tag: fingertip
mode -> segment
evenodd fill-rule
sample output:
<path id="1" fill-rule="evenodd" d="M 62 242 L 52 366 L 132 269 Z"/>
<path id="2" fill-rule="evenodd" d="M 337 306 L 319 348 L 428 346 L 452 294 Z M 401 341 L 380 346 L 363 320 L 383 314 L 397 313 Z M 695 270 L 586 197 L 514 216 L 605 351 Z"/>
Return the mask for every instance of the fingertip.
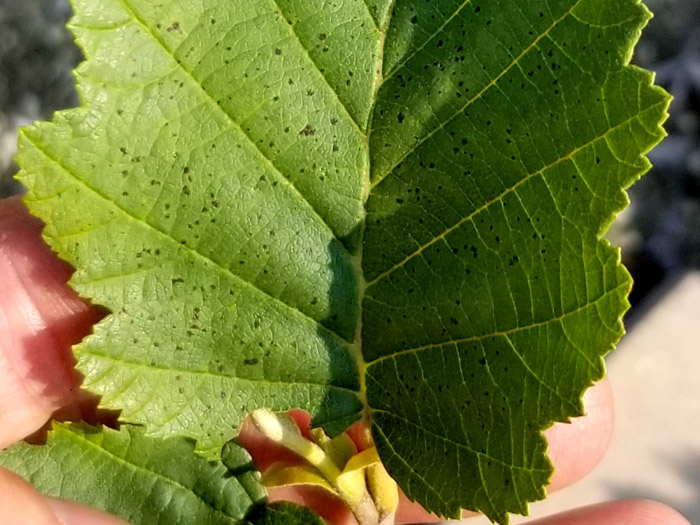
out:
<path id="1" fill-rule="evenodd" d="M 547 491 L 551 492 L 569 485 L 582 478 L 596 466 L 604 455 L 611 440 L 614 427 L 614 410 L 612 390 L 608 380 L 604 379 L 588 389 L 584 396 L 584 406 L 587 413 L 584 417 L 575 418 L 569 423 L 557 423 L 546 432 L 548 443 L 548 454 L 555 467 L 555 471 Z"/>
<path id="2" fill-rule="evenodd" d="M 60 522 L 65 525 L 128 525 L 127 522 L 98 510 L 87 507 L 80 504 L 68 501 L 51 498 L 47 498 L 46 502 Z"/>
<path id="3" fill-rule="evenodd" d="M 399 525 L 421 523 L 425 524 L 442 522 L 443 520 L 435 514 L 430 513 L 417 503 L 412 501 L 400 490 L 400 498 L 399 507 L 396 514 L 396 524 Z M 463 514 L 465 517 L 472 514 L 467 512 Z"/>
<path id="4" fill-rule="evenodd" d="M 0 513 L 3 523 L 39 525 L 66 525 L 60 522 L 45 500 L 21 477 L 4 469 L 0 469 Z"/>
<path id="5" fill-rule="evenodd" d="M 76 503 L 50 498 L 45 498 L 39 493 L 23 478 L 5 469 L 0 469 L 0 519 L 2 523 L 11 524 L 44 525 L 128 525 L 124 521 L 100 511 Z"/>
<path id="6" fill-rule="evenodd" d="M 77 296 L 66 283 L 72 270 L 55 256 L 41 238 L 42 223 L 30 215 L 18 198 L 0 200 L 0 274 L 3 280 L 0 296 L 0 370 L 4 378 L 0 385 L 0 449 L 39 429 L 56 409 L 71 403 L 78 395 L 81 378 L 75 370 L 71 346 L 80 341 L 102 314 Z"/>
<path id="7" fill-rule="evenodd" d="M 612 502 L 594 505 L 567 512 L 536 521 L 531 525 L 589 525 L 598 523 L 608 525 L 692 525 L 682 515 L 670 507 L 656 502 L 644 500 L 631 500 L 627 501 Z"/>

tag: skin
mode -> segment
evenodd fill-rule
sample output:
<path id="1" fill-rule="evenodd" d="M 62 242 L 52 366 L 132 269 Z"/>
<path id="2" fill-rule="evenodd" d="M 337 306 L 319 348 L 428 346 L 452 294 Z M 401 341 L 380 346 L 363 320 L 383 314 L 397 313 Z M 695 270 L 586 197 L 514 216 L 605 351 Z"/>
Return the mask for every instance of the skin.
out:
<path id="1" fill-rule="evenodd" d="M 0 200 L 0 378 L 0 450 L 32 435 L 40 435 L 50 418 L 70 420 L 104 421 L 114 416 L 97 411 L 94 397 L 80 390 L 80 377 L 74 370 L 70 347 L 90 332 L 92 325 L 104 316 L 105 312 L 88 304 L 76 296 L 66 283 L 72 270 L 56 258 L 40 238 L 42 224 L 30 216 L 18 199 Z M 585 401 L 588 415 L 567 425 L 557 424 L 547 432 L 551 457 L 557 469 L 549 491 L 562 488 L 576 481 L 593 468 L 603 455 L 613 428 L 612 400 L 609 386 L 604 382 L 588 391 Z M 124 525 L 121 520 L 79 505 L 43 497 L 21 478 L 7 471 L 0 470 L 0 515 L 4 523 L 24 523 L 34 525 Z M 531 521 L 532 525 L 589 525 L 597 523 L 611 525 L 688 525 L 687 521 L 672 509 L 650 501 L 622 501 L 579 509 L 538 521 Z M 352 518 L 332 499 L 312 490 L 282 489 L 272 493 L 272 499 L 289 499 L 313 506 L 335 525 L 352 524 Z M 261 466 L 275 457 L 275 450 L 248 426 L 242 438 Z M 439 521 L 416 505 L 404 500 L 398 514 L 398 523 Z"/>

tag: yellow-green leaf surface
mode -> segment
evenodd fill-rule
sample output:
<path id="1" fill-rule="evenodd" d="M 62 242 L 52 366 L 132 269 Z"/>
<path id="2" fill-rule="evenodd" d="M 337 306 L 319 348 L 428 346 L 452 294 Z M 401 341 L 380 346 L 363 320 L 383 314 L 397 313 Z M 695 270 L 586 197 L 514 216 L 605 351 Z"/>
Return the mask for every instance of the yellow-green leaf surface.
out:
<path id="1" fill-rule="evenodd" d="M 528 502 L 541 498 L 551 473 L 542 429 L 582 413 L 581 394 L 604 373 L 602 358 L 620 337 L 630 280 L 615 249 L 600 237 L 626 201 L 624 189 L 649 168 L 643 155 L 660 140 L 668 99 L 646 72 L 628 65 L 633 46 L 650 14 L 637 0 L 437 0 L 210 0 L 206 1 L 72 0 L 77 15 L 71 25 L 88 59 L 76 72 L 84 106 L 22 131 L 20 161 L 31 210 L 48 223 L 44 235 L 57 252 L 76 267 L 73 287 L 112 312 L 76 350 L 87 388 L 102 395 L 104 406 L 122 410 L 123 420 L 145 425 L 150 435 L 195 437 L 201 451 L 214 458 L 252 410 L 304 408 L 332 434 L 367 415 L 381 460 L 409 497 L 440 514 L 453 517 L 466 507 L 505 524 L 509 512 L 526 513 Z"/>

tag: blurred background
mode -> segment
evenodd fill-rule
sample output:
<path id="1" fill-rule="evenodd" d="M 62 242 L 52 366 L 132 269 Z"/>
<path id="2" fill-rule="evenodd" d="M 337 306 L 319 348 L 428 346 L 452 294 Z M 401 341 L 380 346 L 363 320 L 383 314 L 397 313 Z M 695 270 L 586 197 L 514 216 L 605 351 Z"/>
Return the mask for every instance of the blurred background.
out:
<path id="1" fill-rule="evenodd" d="M 655 16 L 644 33 L 633 60 L 639 65 L 656 72 L 657 83 L 665 87 L 674 97 L 667 126 L 668 138 L 649 155 L 655 168 L 629 190 L 632 205 L 617 219 L 608 235 L 613 243 L 622 247 L 624 260 L 635 280 L 627 324 L 632 333 L 608 361 L 618 405 L 631 404 L 624 410 L 648 409 L 624 419 L 613 444 L 614 458 L 581 486 L 573 503 L 584 503 L 619 497 L 647 497 L 663 500 L 681 510 L 693 523 L 700 523 L 700 379 L 695 379 L 700 370 L 700 328 L 700 239 L 700 0 L 645 0 Z M 66 0 L 0 0 L 0 198 L 22 192 L 14 180 L 17 128 L 39 119 L 50 119 L 53 111 L 78 105 L 71 71 L 82 58 L 65 26 L 71 12 Z M 633 446 L 627 440 L 640 444 L 641 452 Z M 639 454 L 650 454 L 646 464 Z M 545 508 L 556 510 L 557 502 Z M 571 504 L 560 500 L 560 507 Z"/>

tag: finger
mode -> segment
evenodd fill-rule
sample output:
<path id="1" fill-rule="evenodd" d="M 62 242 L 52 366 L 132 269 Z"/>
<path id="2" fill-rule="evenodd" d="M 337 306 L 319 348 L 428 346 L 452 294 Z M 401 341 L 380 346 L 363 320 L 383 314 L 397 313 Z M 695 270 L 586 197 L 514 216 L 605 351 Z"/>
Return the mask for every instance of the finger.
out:
<path id="1" fill-rule="evenodd" d="M 51 510 L 48 504 L 28 483 L 18 476 L 0 468 L 0 515 L 6 523 L 23 523 L 35 525 L 63 525 Z"/>
<path id="2" fill-rule="evenodd" d="M 546 432 L 548 443 L 548 453 L 555 467 L 555 472 L 547 491 L 552 492 L 576 482 L 588 473 L 600 462 L 611 440 L 614 426 L 614 405 L 612 391 L 609 381 L 604 379 L 588 390 L 584 396 L 584 404 L 587 416 L 572 419 L 571 423 L 565 424 L 556 424 Z"/>
<path id="3" fill-rule="evenodd" d="M 0 373 L 3 379 L 0 383 L 0 449 L 30 434 L 42 426 L 55 410 L 75 402 L 83 395 L 79 393 L 80 376 L 75 372 L 70 346 L 80 341 L 102 314 L 79 299 L 66 283 L 71 271 L 69 267 L 58 260 L 41 239 L 41 223 L 30 215 L 18 199 L 0 200 L 0 275 L 2 279 L 0 298 Z"/>
<path id="4" fill-rule="evenodd" d="M 39 525 L 127 525 L 122 521 L 97 510 L 89 509 L 77 504 L 50 499 L 46 499 L 37 492 L 23 479 L 15 474 L 0 468 L 0 516 L 2 516 L 2 523 Z"/>
<path id="5" fill-rule="evenodd" d="M 128 525 L 125 521 L 97 510 L 72 502 L 50 498 L 45 499 L 51 509 L 59 519 L 62 524 L 69 525 Z"/>
<path id="6" fill-rule="evenodd" d="M 590 471 L 601 459 L 611 439 L 613 427 L 613 406 L 612 393 L 608 380 L 603 380 L 588 390 L 584 396 L 584 405 L 586 409 L 586 416 L 572 419 L 572 423 L 556 424 L 546 432 L 549 445 L 548 452 L 556 471 L 548 488 L 549 492 L 562 488 L 578 480 Z M 404 498 L 397 515 L 397 524 L 441 521 L 438 517 L 429 514 L 418 505 Z M 465 512 L 465 516 L 474 515 Z"/>
<path id="7" fill-rule="evenodd" d="M 691 525 L 684 517 L 674 510 L 659 503 L 647 501 L 624 501 L 600 504 L 575 510 L 532 522 L 531 525 L 593 525 L 597 524 L 606 525 Z"/>

